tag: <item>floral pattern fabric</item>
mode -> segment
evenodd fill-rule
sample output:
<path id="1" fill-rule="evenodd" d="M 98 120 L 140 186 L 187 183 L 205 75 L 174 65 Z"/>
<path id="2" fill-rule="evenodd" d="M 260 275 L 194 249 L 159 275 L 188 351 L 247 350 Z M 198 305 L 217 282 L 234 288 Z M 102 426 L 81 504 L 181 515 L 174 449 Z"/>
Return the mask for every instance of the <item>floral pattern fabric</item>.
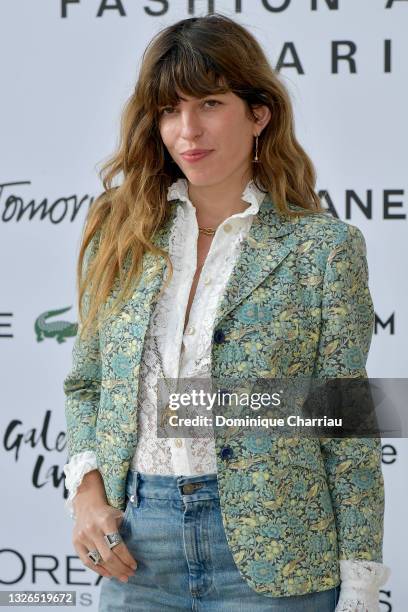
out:
<path id="1" fill-rule="evenodd" d="M 339 560 L 357 559 L 381 563 L 382 555 L 384 497 L 379 438 L 308 438 L 271 436 L 260 441 L 237 430 L 216 428 L 215 442 L 221 510 L 227 538 L 239 572 L 256 591 L 272 596 L 288 596 L 332 588 L 340 583 Z M 273 378 L 296 376 L 366 378 L 365 366 L 374 326 L 374 311 L 369 289 L 365 242 L 360 229 L 323 213 L 289 219 L 279 214 L 269 196 L 264 199 L 241 250 L 217 310 L 211 354 L 211 373 L 214 380 Z M 164 261 L 146 252 L 142 278 L 131 299 L 123 307 L 119 314 L 105 322 L 99 335 L 86 342 L 74 341 L 73 366 L 64 383 L 69 454 L 94 451 L 110 505 L 123 510 L 125 477 L 137 443 L 137 421 L 135 413 L 142 348 L 150 316 L 163 279 Z M 154 238 L 157 245 L 166 248 L 177 204 L 175 200 L 168 220 Z"/>

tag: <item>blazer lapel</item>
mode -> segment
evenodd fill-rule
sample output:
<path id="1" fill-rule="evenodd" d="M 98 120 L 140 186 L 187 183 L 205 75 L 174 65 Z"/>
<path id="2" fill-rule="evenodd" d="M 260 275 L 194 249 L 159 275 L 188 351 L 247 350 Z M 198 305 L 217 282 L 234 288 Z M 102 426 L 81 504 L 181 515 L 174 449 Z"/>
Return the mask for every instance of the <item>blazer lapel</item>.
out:
<path id="1" fill-rule="evenodd" d="M 214 325 L 214 330 L 220 321 L 261 283 L 283 260 L 295 246 L 296 241 L 283 241 L 278 239 L 294 231 L 300 217 L 287 218 L 277 213 L 273 202 L 267 194 L 261 204 L 260 208 L 251 225 L 247 238 L 243 243 L 237 260 L 235 264 L 218 307 Z"/>
<path id="2" fill-rule="evenodd" d="M 243 241 L 240 253 L 229 278 L 225 290 L 218 307 L 214 325 L 214 329 L 221 320 L 260 284 L 276 268 L 295 246 L 297 241 L 283 241 L 279 239 L 291 233 L 299 222 L 299 217 L 288 219 L 277 213 L 273 203 L 267 194 L 262 202 L 259 210 L 252 223 L 247 239 Z M 143 255 L 143 271 L 140 283 L 125 307 L 128 313 L 127 324 L 133 324 L 138 321 L 138 336 L 143 340 L 155 302 L 158 296 L 164 279 L 166 266 L 163 258 L 159 259 L 150 252 Z M 173 199 L 171 203 L 172 209 L 168 220 L 158 231 L 151 241 L 156 245 L 168 251 L 170 234 L 177 210 L 177 201 Z"/>

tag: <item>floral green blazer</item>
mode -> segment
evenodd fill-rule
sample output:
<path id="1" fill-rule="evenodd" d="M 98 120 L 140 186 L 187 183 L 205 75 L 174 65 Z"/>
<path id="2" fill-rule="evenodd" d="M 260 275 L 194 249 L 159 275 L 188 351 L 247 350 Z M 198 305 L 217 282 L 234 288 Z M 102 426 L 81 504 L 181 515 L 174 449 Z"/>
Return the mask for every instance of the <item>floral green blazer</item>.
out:
<path id="1" fill-rule="evenodd" d="M 239 571 L 253 589 L 268 596 L 289 596 L 332 588 L 340 583 L 339 559 L 382 560 L 384 493 L 381 465 L 381 442 L 379 438 L 317 438 L 273 436 L 240 436 L 233 429 L 215 427 L 215 436 L 220 503 L 227 540 Z M 252 224 L 217 310 L 212 347 L 212 377 L 248 379 L 303 376 L 320 377 L 367 377 L 365 367 L 373 331 L 374 311 L 369 289 L 365 239 L 358 228 L 323 212 L 290 219 L 279 214 L 267 194 Z M 143 275 L 132 296 L 118 315 L 106 320 L 98 335 L 80 343 L 78 334 L 74 343 L 72 368 L 64 382 L 69 457 L 86 450 L 95 451 L 109 504 L 124 511 L 126 474 L 137 443 L 137 413 L 138 377 L 145 333 L 153 307 L 164 278 L 164 260 L 146 252 L 143 261 Z M 170 201 L 170 217 L 153 238 L 156 245 L 166 248 L 178 200 Z M 87 250 L 87 262 L 97 247 L 95 238 Z"/>

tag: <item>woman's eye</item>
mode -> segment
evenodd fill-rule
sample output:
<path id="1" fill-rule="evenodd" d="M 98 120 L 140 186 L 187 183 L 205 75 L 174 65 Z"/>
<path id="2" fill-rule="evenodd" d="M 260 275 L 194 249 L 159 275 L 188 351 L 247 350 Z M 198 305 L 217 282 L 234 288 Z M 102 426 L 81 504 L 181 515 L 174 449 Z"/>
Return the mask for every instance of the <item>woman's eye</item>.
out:
<path id="1" fill-rule="evenodd" d="M 173 109 L 174 111 L 174 107 L 170 106 L 169 106 L 165 107 L 159 113 L 163 115 L 170 114 Z M 219 105 L 222 103 L 218 101 L 213 99 L 209 99 L 204 102 L 204 104 L 213 103 L 215 103 L 215 105 Z M 215 108 L 215 106 L 211 106 L 211 108 Z M 170 112 L 166 112 L 166 111 L 170 111 Z"/>
<path id="2" fill-rule="evenodd" d="M 211 99 L 212 100 L 207 100 L 206 103 L 215 102 L 217 104 L 221 104 L 219 101 Z"/>
<path id="3" fill-rule="evenodd" d="M 160 112 L 161 115 L 166 114 L 171 114 L 171 112 L 171 111 L 175 110 L 175 107 L 169 106 L 165 106 L 167 107 L 163 107 Z M 170 111 L 170 112 L 166 112 L 169 111 Z"/>
<path id="4" fill-rule="evenodd" d="M 165 108 L 161 109 L 160 114 L 167 114 L 166 111 L 170 109 L 171 111 L 172 109 L 172 107 L 163 107 Z"/>

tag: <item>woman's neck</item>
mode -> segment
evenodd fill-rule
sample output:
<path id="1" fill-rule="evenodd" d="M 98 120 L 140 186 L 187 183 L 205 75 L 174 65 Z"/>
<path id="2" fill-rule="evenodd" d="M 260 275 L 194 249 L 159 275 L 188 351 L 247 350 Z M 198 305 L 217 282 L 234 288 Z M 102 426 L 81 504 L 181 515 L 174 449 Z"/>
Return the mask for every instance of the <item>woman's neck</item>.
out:
<path id="1" fill-rule="evenodd" d="M 249 179 L 238 185 L 235 180 L 233 185 L 220 184 L 205 186 L 197 186 L 190 183 L 188 185 L 189 198 L 196 210 L 196 216 L 199 227 L 207 227 L 215 228 L 232 215 L 238 213 L 242 212 L 250 205 L 241 199 L 242 194 L 248 182 Z"/>

